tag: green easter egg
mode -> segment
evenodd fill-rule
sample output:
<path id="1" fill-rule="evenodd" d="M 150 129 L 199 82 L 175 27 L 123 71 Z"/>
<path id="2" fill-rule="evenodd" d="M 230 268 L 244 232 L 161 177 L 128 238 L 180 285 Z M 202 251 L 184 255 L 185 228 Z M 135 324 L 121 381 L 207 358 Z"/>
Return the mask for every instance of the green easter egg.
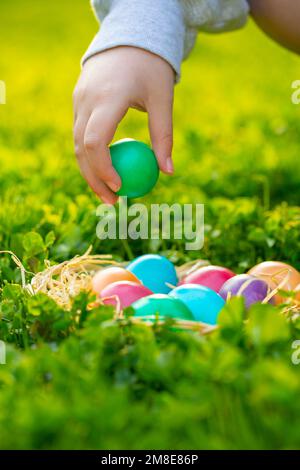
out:
<path id="1" fill-rule="evenodd" d="M 127 139 L 116 142 L 110 146 L 110 152 L 113 166 L 121 178 L 121 187 L 117 194 L 121 196 L 126 196 L 130 198 L 136 198 L 141 197 L 150 192 L 157 182 L 159 174 L 159 170 L 156 158 L 153 151 L 145 143 L 135 140 Z"/>
<path id="2" fill-rule="evenodd" d="M 192 314 L 190 311 L 181 300 L 171 297 L 165 294 L 155 294 L 142 298 L 133 303 L 132 307 L 134 311 L 134 317 L 143 317 L 154 316 L 158 315 L 159 319 L 164 319 L 167 317 L 176 319 L 181 320 L 188 320 L 193 321 L 194 319 Z"/>

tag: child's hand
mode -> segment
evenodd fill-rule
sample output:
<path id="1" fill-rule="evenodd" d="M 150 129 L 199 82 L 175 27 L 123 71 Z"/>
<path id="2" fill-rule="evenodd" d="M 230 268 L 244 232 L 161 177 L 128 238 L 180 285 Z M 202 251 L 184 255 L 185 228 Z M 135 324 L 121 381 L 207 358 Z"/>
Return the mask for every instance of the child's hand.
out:
<path id="1" fill-rule="evenodd" d="M 75 151 L 83 176 L 96 194 L 106 203 L 115 203 L 117 199 L 116 192 L 121 184 L 120 178 L 112 166 L 108 147 L 114 136 L 117 127 L 129 108 L 135 108 L 147 112 L 149 116 L 149 127 L 152 144 L 160 169 L 166 173 L 173 173 L 172 154 L 172 112 L 173 102 L 174 72 L 171 66 L 163 59 L 158 56 L 139 48 L 131 47 L 118 47 L 100 53 L 92 57 L 84 64 L 82 72 L 74 92 L 74 104 L 75 118 L 74 131 Z"/>

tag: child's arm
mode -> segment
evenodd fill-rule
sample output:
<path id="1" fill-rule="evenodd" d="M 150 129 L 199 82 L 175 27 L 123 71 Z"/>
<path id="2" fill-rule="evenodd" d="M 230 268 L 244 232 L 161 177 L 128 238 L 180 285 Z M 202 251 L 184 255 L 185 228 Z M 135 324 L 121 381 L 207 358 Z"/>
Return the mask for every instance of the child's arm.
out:
<path id="1" fill-rule="evenodd" d="M 174 78 L 179 78 L 181 61 L 193 47 L 198 30 L 213 32 L 233 30 L 242 26 L 246 21 L 249 8 L 245 0 L 91 0 L 101 26 L 83 59 L 83 68 L 74 93 L 74 109 L 75 113 L 74 134 L 76 155 L 83 175 L 94 191 L 106 202 L 114 203 L 117 198 L 115 193 L 120 185 L 120 178 L 112 167 L 108 146 L 113 138 L 117 126 L 129 108 L 133 107 L 148 112 L 149 127 L 152 144 L 160 169 L 166 173 L 172 173 L 173 169 L 171 154 L 172 150 L 172 115 Z"/>
<path id="2" fill-rule="evenodd" d="M 299 54 L 300 52 L 300 0 L 248 0 L 250 6 L 251 14 L 257 23 L 268 35 L 281 44 Z"/>
<path id="3" fill-rule="evenodd" d="M 120 187 L 120 178 L 112 166 L 108 146 L 112 140 L 117 127 L 129 108 L 136 108 L 148 113 L 149 127 L 152 144 L 160 169 L 169 174 L 173 173 L 172 157 L 172 121 L 173 93 L 175 78 L 179 73 L 183 53 L 184 25 L 180 3 L 176 0 L 118 0 L 113 2 L 111 11 L 104 19 L 100 30 L 85 55 L 83 68 L 74 93 L 74 106 L 75 116 L 74 131 L 75 151 L 82 174 L 96 194 L 106 203 L 115 203 L 117 199 L 115 193 Z"/>

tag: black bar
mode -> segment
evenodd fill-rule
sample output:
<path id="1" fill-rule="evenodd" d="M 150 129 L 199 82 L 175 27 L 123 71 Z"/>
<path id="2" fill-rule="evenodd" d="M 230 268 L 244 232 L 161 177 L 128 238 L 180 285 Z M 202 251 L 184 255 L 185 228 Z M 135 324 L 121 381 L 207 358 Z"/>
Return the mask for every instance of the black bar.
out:
<path id="1" fill-rule="evenodd" d="M 8 451 L 2 450 L 0 453 L 1 468 L 6 464 L 18 463 L 41 464 L 47 462 L 47 464 L 60 463 L 70 464 L 74 463 L 79 464 L 83 464 L 85 468 L 103 468 L 120 466 L 124 468 L 138 468 L 146 465 L 150 468 L 160 466 L 164 467 L 169 464 L 182 467 L 186 466 L 194 468 L 202 468 L 208 470 L 204 465 L 211 464 L 220 465 L 226 463 L 236 464 L 240 469 L 240 465 L 246 462 L 252 464 L 256 463 L 261 464 L 282 463 L 285 469 L 289 463 L 299 463 L 299 451 L 224 451 L 207 451 L 189 450 L 177 451 L 163 450 L 159 451 L 145 450 L 141 451 L 113 450 L 99 450 L 81 451 L 77 450 L 63 451 L 39 451 L 41 450 Z"/>

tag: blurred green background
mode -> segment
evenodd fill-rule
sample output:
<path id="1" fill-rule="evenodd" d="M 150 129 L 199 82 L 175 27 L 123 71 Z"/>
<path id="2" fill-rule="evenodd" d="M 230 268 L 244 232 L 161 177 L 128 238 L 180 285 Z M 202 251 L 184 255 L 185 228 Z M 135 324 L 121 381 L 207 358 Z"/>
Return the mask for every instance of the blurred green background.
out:
<path id="1" fill-rule="evenodd" d="M 280 259 L 300 268 L 300 160 L 299 155 L 300 107 L 291 103 L 291 83 L 300 77 L 300 62 L 298 57 L 274 44 L 251 21 L 242 31 L 219 35 L 199 35 L 196 48 L 183 66 L 181 83 L 176 88 L 174 119 L 174 156 L 176 173 L 172 178 L 162 175 L 158 184 L 144 202 L 205 202 L 205 244 L 202 252 L 185 252 L 182 241 L 98 241 L 95 232 L 97 221 L 95 210 L 99 202 L 81 177 L 74 157 L 72 137 L 72 92 L 80 71 L 80 59 L 98 28 L 87 0 L 66 0 L 46 2 L 35 0 L 0 0 L 0 77 L 7 85 L 7 104 L 0 107 L 0 248 L 13 250 L 32 271 L 42 269 L 45 257 L 59 262 L 84 251 L 92 243 L 96 252 L 111 253 L 118 259 L 125 259 L 141 253 L 160 251 L 177 263 L 200 257 L 242 272 L 263 259 Z M 101 337 L 95 315 L 85 329 L 66 340 L 57 355 L 55 345 L 74 330 L 74 325 L 58 322 L 65 314 L 42 298 L 28 302 L 16 288 L 7 287 L 1 292 L 1 337 L 23 349 L 28 344 L 16 332 L 17 316 L 28 333 L 40 313 L 39 325 L 48 326 L 39 330 L 44 344 L 37 352 L 29 350 L 21 354 L 13 347 L 9 350 L 10 366 L 0 368 L 0 382 L 3 393 L 0 397 L 2 448 L 67 448 L 152 447 L 251 448 L 299 447 L 299 433 L 296 420 L 299 413 L 299 370 L 290 364 L 289 353 L 293 333 L 287 333 L 279 322 L 273 338 L 261 346 L 254 333 L 262 313 L 254 314 L 253 326 L 244 337 L 240 336 L 241 323 L 237 322 L 216 339 L 193 341 L 184 335 L 153 334 L 137 327 L 123 335 L 116 326 L 104 330 Z M 116 138 L 131 137 L 149 142 L 146 115 L 131 110 L 118 129 Z M 19 273 L 7 256 L 0 259 L 0 278 L 2 285 L 21 281 Z M 243 318 L 243 309 L 235 305 L 236 317 Z M 131 411 L 144 418 L 137 422 L 132 419 Z M 40 343 L 41 337 L 31 340 L 35 345 Z M 282 428 L 291 422 L 288 432 Z M 53 375 L 57 381 L 51 386 Z"/>
<path id="2" fill-rule="evenodd" d="M 290 205 L 298 205 L 300 197 L 300 167 L 298 137 L 300 132 L 300 107 L 291 104 L 291 84 L 299 75 L 299 58 L 274 44 L 250 22 L 243 30 L 229 34 L 215 35 L 199 35 L 197 47 L 183 66 L 181 83 L 176 87 L 174 151 L 176 174 L 172 179 L 162 175 L 154 192 L 144 202 L 202 202 L 206 204 L 207 239 L 202 256 L 244 270 L 259 258 L 278 257 L 299 263 L 294 246 L 283 246 L 278 227 L 271 229 L 280 219 L 281 226 L 293 219 L 299 222 L 299 216 L 285 206 L 276 213 L 267 227 L 259 228 L 252 225 L 266 226 L 266 211 L 260 219 L 260 208 L 267 210 L 286 202 Z M 95 240 L 95 209 L 98 203 L 79 174 L 73 151 L 72 132 L 72 92 L 80 70 L 79 61 L 98 27 L 87 1 L 54 1 L 46 5 L 35 0 L 10 2 L 3 0 L 1 4 L 1 41 L 0 78 L 7 84 L 7 104 L 0 107 L 1 208 L 0 213 L 0 239 L 3 246 L 13 248 L 18 255 L 23 255 L 20 235 L 30 230 L 37 231 L 43 236 L 53 229 L 57 240 L 51 254 L 56 259 L 65 258 L 82 251 L 92 242 L 97 250 L 129 256 L 120 243 L 101 243 Z M 145 114 L 131 111 L 119 128 L 116 139 L 127 136 L 149 141 Z M 164 243 L 152 249 L 177 251 L 177 259 L 182 256 L 181 243 Z M 133 253 L 148 250 L 150 245 L 139 242 L 132 243 Z M 249 215 L 250 226 L 239 230 L 235 223 Z M 225 242 L 223 234 L 233 239 Z M 227 232 L 228 224 L 232 226 L 232 232 Z M 199 257 L 199 252 L 188 255 Z"/>

